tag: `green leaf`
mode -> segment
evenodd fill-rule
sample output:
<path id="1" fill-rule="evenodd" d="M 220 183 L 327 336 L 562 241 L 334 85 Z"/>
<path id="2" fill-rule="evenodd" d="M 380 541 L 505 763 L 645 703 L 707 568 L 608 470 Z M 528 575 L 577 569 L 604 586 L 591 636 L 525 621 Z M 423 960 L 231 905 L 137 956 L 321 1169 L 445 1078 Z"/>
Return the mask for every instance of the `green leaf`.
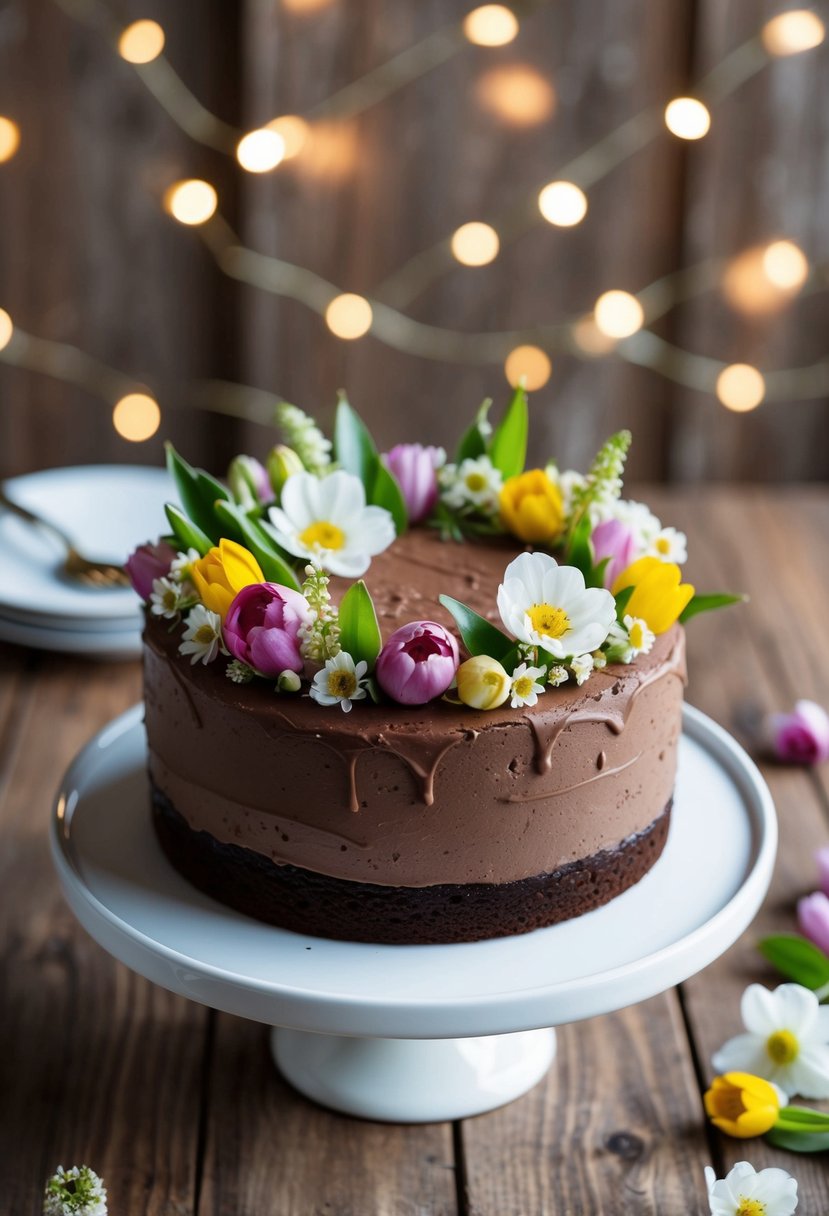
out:
<path id="1" fill-rule="evenodd" d="M 355 661 L 366 661 L 371 671 L 374 666 L 382 645 L 382 638 L 374 606 L 364 581 L 361 579 L 353 584 L 346 592 L 339 606 L 338 613 L 340 629 L 340 642 L 342 649 L 349 653 Z"/>
<path id="2" fill-rule="evenodd" d="M 462 437 L 456 451 L 455 460 L 459 465 L 464 459 L 474 459 L 486 454 L 487 446 L 487 436 L 484 429 L 488 412 L 492 404 L 492 398 L 487 398 L 482 403 L 477 412 L 473 422 Z"/>
<path id="3" fill-rule="evenodd" d="M 758 944 L 759 952 L 786 977 L 812 990 L 822 987 L 829 982 L 829 957 L 815 945 L 802 936 L 793 935 L 774 935 L 763 938 Z"/>
<path id="4" fill-rule="evenodd" d="M 406 504 L 399 484 L 394 476 L 378 457 L 372 488 L 367 500 L 373 505 L 383 507 L 389 511 L 393 518 L 397 535 L 402 535 L 406 531 L 408 524 L 408 518 Z"/>
<path id="5" fill-rule="evenodd" d="M 295 573 L 272 537 L 265 532 L 263 525 L 249 518 L 241 507 L 232 502 L 216 502 L 216 513 L 221 520 L 230 526 L 240 538 L 240 542 L 248 548 L 258 561 L 266 580 L 299 591 L 300 585 Z"/>
<path id="6" fill-rule="evenodd" d="M 515 390 L 506 412 L 493 435 L 489 451 L 490 458 L 494 467 L 500 470 L 504 479 L 520 474 L 524 470 L 529 424 L 527 396 L 523 387 L 519 386 Z"/>
<path id="7" fill-rule="evenodd" d="M 215 544 L 219 538 L 218 519 L 214 510 L 214 505 L 217 500 L 230 500 L 231 496 L 228 490 L 217 480 L 207 473 L 188 464 L 176 451 L 171 442 L 165 444 L 168 469 L 175 482 L 185 514 L 203 533 L 211 538 Z"/>
<path id="8" fill-rule="evenodd" d="M 633 585 L 621 590 L 615 594 L 616 610 L 617 620 L 622 623 L 628 603 L 635 589 Z"/>
<path id="9" fill-rule="evenodd" d="M 796 1105 L 788 1105 L 780 1110 L 777 1126 L 781 1126 L 788 1130 L 797 1130 L 813 1133 L 829 1133 L 829 1114 L 809 1108 Z"/>
<path id="10" fill-rule="evenodd" d="M 829 1134 L 805 1134 L 800 1132 L 774 1128 L 766 1134 L 765 1139 L 773 1146 L 794 1152 L 809 1153 L 824 1151 L 829 1149 Z"/>
<path id="11" fill-rule="evenodd" d="M 730 605 L 747 601 L 748 596 L 737 594 L 717 593 L 719 594 L 694 595 L 679 617 L 679 621 L 683 624 L 697 614 L 713 610 Z"/>
<path id="12" fill-rule="evenodd" d="M 471 655 L 486 655 L 499 661 L 506 657 L 514 647 L 515 643 L 487 620 L 462 603 L 447 595 L 439 595 L 439 601 L 452 615 L 458 627 L 464 644 Z"/>
<path id="13" fill-rule="evenodd" d="M 366 491 L 366 499 L 369 504 L 383 507 L 392 514 L 397 534 L 401 535 L 406 531 L 408 519 L 405 501 L 398 482 L 382 462 L 371 435 L 362 420 L 349 404 L 345 396 L 341 393 L 338 403 L 335 421 L 334 438 L 334 453 L 336 462 L 345 470 L 360 478 Z"/>
<path id="14" fill-rule="evenodd" d="M 584 576 L 586 585 L 593 586 L 591 580 L 594 568 L 594 555 L 591 540 L 592 525 L 589 518 L 586 514 L 578 523 L 571 537 L 566 553 L 567 564 L 571 565 L 579 569 Z"/>
<path id="15" fill-rule="evenodd" d="M 185 553 L 191 548 L 197 549 L 201 557 L 205 555 L 213 545 L 212 540 L 185 516 L 176 505 L 168 503 L 165 507 L 165 511 L 176 541 Z"/>

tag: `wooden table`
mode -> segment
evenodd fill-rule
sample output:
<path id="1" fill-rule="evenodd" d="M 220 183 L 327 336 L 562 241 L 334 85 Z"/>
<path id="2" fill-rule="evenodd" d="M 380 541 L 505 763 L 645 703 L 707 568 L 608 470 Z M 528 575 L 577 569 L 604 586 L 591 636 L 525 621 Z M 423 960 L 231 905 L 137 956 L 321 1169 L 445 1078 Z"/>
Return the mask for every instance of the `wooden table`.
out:
<path id="1" fill-rule="evenodd" d="M 13 1216 L 40 1216 L 40 1186 L 58 1164 L 89 1163 L 108 1183 L 111 1216 L 439 1216 L 565 1216 L 572 1213 L 687 1215 L 707 1211 L 702 1172 L 709 1161 L 721 1172 L 737 1160 L 782 1165 L 799 1178 L 802 1213 L 829 1211 L 829 1167 L 824 1156 L 798 1156 L 713 1134 L 704 1121 L 701 1097 L 714 1049 L 739 1029 L 739 996 L 748 981 L 778 982 L 753 948 L 760 933 L 794 929 L 794 901 L 815 886 L 813 850 L 829 841 L 829 773 L 765 766 L 781 819 L 781 847 L 772 891 L 755 925 L 727 955 L 682 987 L 625 1011 L 562 1029 L 551 1076 L 528 1095 L 499 1111 L 457 1124 L 405 1127 L 372 1124 L 328 1113 L 292 1092 L 272 1067 L 264 1027 L 200 1007 L 151 985 L 108 957 L 77 925 L 62 901 L 47 853 L 47 821 L 59 776 L 87 737 L 141 696 L 139 665 L 97 664 L 3 646 L 0 650 L 0 925 L 0 1210 Z M 763 713 L 808 696 L 829 705 L 829 644 L 827 640 L 829 495 L 822 490 L 744 491 L 701 487 L 649 495 L 655 510 L 690 534 L 689 576 L 703 589 L 741 589 L 752 594 L 751 605 L 700 618 L 689 629 L 691 672 L 688 699 L 723 724 L 756 753 L 750 725 Z M 688 874 L 687 882 L 705 883 L 705 874 Z"/>

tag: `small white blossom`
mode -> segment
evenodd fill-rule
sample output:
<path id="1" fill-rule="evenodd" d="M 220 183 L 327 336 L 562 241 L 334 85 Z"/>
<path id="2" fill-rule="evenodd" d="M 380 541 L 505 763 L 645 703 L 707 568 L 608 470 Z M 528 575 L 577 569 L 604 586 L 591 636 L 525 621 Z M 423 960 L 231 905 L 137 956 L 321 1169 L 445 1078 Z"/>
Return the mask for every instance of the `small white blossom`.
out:
<path id="1" fill-rule="evenodd" d="M 489 457 L 484 455 L 463 460 L 460 465 L 446 464 L 439 471 L 439 481 L 443 502 L 453 510 L 471 507 L 484 514 L 495 514 L 498 510 L 500 493 L 503 483 L 502 474 L 493 465 Z"/>
<path id="2" fill-rule="evenodd" d="M 289 669 L 285 669 L 279 676 L 277 682 L 277 691 L 287 693 L 295 693 L 299 691 L 301 686 L 301 679 L 298 673 Z"/>
<path id="3" fill-rule="evenodd" d="M 366 697 L 365 679 L 367 671 L 367 663 L 363 660 L 355 665 L 351 655 L 341 650 L 336 656 L 327 660 L 323 669 L 316 673 L 310 691 L 311 698 L 323 705 L 333 705 L 339 703 L 344 712 L 349 712 L 352 707 L 352 702 Z"/>
<path id="4" fill-rule="evenodd" d="M 151 614 L 168 619 L 175 619 L 180 611 L 183 598 L 180 585 L 167 577 L 153 580 L 153 587 L 150 598 L 151 608 Z"/>
<path id="5" fill-rule="evenodd" d="M 285 435 L 290 446 L 295 450 L 307 471 L 324 476 L 330 465 L 332 444 L 322 433 L 312 418 L 297 407 L 282 401 L 277 407 L 277 422 Z"/>
<path id="6" fill-rule="evenodd" d="M 623 622 L 627 632 L 628 648 L 631 656 L 625 659 L 626 663 L 641 654 L 648 654 L 652 648 L 655 641 L 655 635 L 642 618 L 635 618 L 628 614 L 624 616 Z"/>
<path id="7" fill-rule="evenodd" d="M 562 505 L 565 519 L 569 519 L 573 506 L 573 499 L 575 491 L 585 488 L 586 480 L 584 475 L 574 470 L 559 471 L 556 464 L 552 462 L 545 467 L 545 472 L 552 483 L 557 486 L 562 497 Z"/>
<path id="8" fill-rule="evenodd" d="M 718 1073 L 743 1072 L 761 1077 L 777 1085 L 790 1097 L 796 1094 L 813 1099 L 829 1098 L 829 1006 L 820 1006 L 814 992 L 798 984 L 784 983 L 771 992 L 760 984 L 749 985 L 742 996 L 741 1015 L 746 1031 L 728 1041 L 713 1057 L 713 1064 Z"/>
<path id="9" fill-rule="evenodd" d="M 607 658 L 603 651 L 597 650 L 592 653 L 594 670 L 598 671 L 604 669 L 607 664 Z"/>
<path id="10" fill-rule="evenodd" d="M 544 692 L 544 683 L 545 669 L 541 667 L 529 666 L 526 662 L 521 664 L 512 672 L 510 689 L 511 693 L 511 707 L 532 706 L 537 703 L 538 695 Z"/>
<path id="11" fill-rule="evenodd" d="M 232 682 L 238 684 L 245 684 L 251 681 L 255 675 L 254 669 L 238 659 L 233 659 L 228 665 L 225 672 L 226 677 Z"/>
<path id="12" fill-rule="evenodd" d="M 685 534 L 672 527 L 667 527 L 661 529 L 651 542 L 647 552 L 647 556 L 655 556 L 666 562 L 681 564 L 687 560 L 687 539 Z"/>
<path id="13" fill-rule="evenodd" d="M 634 551 L 632 561 L 648 553 L 653 542 L 662 531 L 661 521 L 650 510 L 645 504 L 632 500 L 619 499 L 601 505 L 595 516 L 591 510 L 591 520 L 596 523 L 611 519 L 617 520 L 629 527 L 634 539 Z"/>
<path id="14" fill-rule="evenodd" d="M 186 621 L 186 627 L 179 648 L 179 653 L 184 656 L 191 655 L 191 666 L 200 661 L 205 665 L 215 660 L 222 646 L 221 617 L 201 604 L 197 604 L 189 611 Z"/>
<path id="15" fill-rule="evenodd" d="M 107 1216 L 107 1193 L 101 1178 L 87 1166 L 73 1167 L 66 1170 L 60 1165 L 56 1172 L 46 1183 L 43 1206 L 43 1216 Z"/>
<path id="16" fill-rule="evenodd" d="M 781 1168 L 768 1168 L 757 1172 L 749 1162 L 737 1162 L 724 1179 L 717 1180 L 715 1171 L 709 1166 L 704 1169 L 711 1216 L 792 1216 L 797 1206 L 797 1181 Z"/>
<path id="17" fill-rule="evenodd" d="M 592 673 L 594 669 L 594 662 L 592 654 L 586 653 L 572 657 L 569 665 L 576 680 L 577 685 L 580 686 L 585 683 Z"/>
<path id="18" fill-rule="evenodd" d="M 562 665 L 554 665 L 549 668 L 547 679 L 548 684 L 553 687 L 558 687 L 569 680 L 569 673 L 566 667 Z"/>
<path id="19" fill-rule="evenodd" d="M 190 548 L 185 552 L 179 551 L 171 564 L 169 577 L 174 581 L 179 583 L 190 580 L 190 570 L 194 562 L 200 560 L 200 555 L 196 549 Z"/>

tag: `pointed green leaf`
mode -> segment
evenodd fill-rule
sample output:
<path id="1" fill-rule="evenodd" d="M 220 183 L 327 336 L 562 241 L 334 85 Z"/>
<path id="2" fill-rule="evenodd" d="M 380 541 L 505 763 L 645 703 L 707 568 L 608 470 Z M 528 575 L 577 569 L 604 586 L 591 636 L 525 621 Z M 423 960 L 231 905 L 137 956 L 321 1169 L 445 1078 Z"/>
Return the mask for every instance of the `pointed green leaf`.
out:
<path id="1" fill-rule="evenodd" d="M 797 1105 L 788 1105 L 780 1111 L 778 1122 L 789 1130 L 801 1130 L 805 1132 L 829 1133 L 829 1114 L 810 1108 Z"/>
<path id="2" fill-rule="evenodd" d="M 505 479 L 520 474 L 524 469 L 525 465 L 529 423 L 527 397 L 524 387 L 519 386 L 515 390 L 506 412 L 493 435 L 489 451 L 491 462 L 502 474 Z"/>
<path id="3" fill-rule="evenodd" d="M 472 656 L 486 655 L 499 661 L 508 656 L 516 643 L 488 621 L 466 605 L 447 595 L 439 595 L 439 601 L 452 615 L 457 625 L 466 648 Z"/>
<path id="4" fill-rule="evenodd" d="M 456 452 L 455 461 L 459 464 L 466 459 L 474 459 L 487 453 L 487 436 L 484 429 L 488 412 L 492 404 L 492 398 L 486 398 L 478 410 L 474 420 L 461 439 Z"/>
<path id="5" fill-rule="evenodd" d="M 340 642 L 342 649 L 350 654 L 355 661 L 366 661 L 370 670 L 373 669 L 382 645 L 382 638 L 374 606 L 371 597 L 363 580 L 359 580 L 350 586 L 339 605 L 338 613 L 340 629 Z"/>
<path id="6" fill-rule="evenodd" d="M 571 537 L 566 552 L 566 560 L 567 564 L 578 568 L 584 576 L 586 585 L 592 586 L 590 581 L 594 567 L 594 555 L 591 540 L 592 525 L 588 517 L 584 516 L 577 525 Z"/>
<path id="7" fill-rule="evenodd" d="M 165 511 L 176 541 L 185 553 L 191 548 L 196 549 L 201 556 L 205 555 L 213 545 L 212 540 L 185 516 L 176 505 L 168 503 L 165 507 Z"/>
<path id="8" fill-rule="evenodd" d="M 628 603 L 635 589 L 632 585 L 624 588 L 615 594 L 616 610 L 617 620 L 622 623 Z"/>
<path id="9" fill-rule="evenodd" d="M 678 619 L 683 624 L 697 614 L 713 610 L 730 605 L 747 601 L 748 597 L 740 594 L 718 593 L 720 594 L 694 595 Z"/>
<path id="10" fill-rule="evenodd" d="M 362 420 L 342 393 L 339 399 L 335 421 L 334 440 L 334 454 L 336 462 L 345 470 L 359 477 L 365 487 L 367 503 L 385 508 L 392 514 L 398 536 L 403 535 L 409 522 L 404 498 L 398 482 L 382 462 L 371 435 Z"/>
<path id="11" fill-rule="evenodd" d="M 368 496 L 368 501 L 373 505 L 383 507 L 389 511 L 393 518 L 397 535 L 401 536 L 406 531 L 408 524 L 408 515 L 405 501 L 398 480 L 378 457 L 376 464 L 375 476 L 371 492 Z"/>
<path id="12" fill-rule="evenodd" d="M 249 549 L 256 558 L 267 581 L 291 588 L 300 591 L 300 584 L 293 569 L 276 543 L 265 531 L 262 524 L 248 517 L 242 508 L 236 504 L 227 502 L 217 502 L 216 507 L 217 516 L 240 537 L 239 542 Z"/>
<path id="13" fill-rule="evenodd" d="M 213 508 L 214 503 L 218 500 L 230 500 L 231 496 L 228 490 L 216 479 L 207 473 L 188 464 L 176 451 L 170 442 L 165 445 L 166 451 L 167 467 L 176 485 L 185 515 L 206 535 L 210 537 L 215 544 L 219 538 L 218 519 Z"/>
<path id="14" fill-rule="evenodd" d="M 758 944 L 759 951 L 782 975 L 812 990 L 820 988 L 829 983 L 829 957 L 815 945 L 802 936 L 793 935 L 774 935 L 763 938 Z"/>

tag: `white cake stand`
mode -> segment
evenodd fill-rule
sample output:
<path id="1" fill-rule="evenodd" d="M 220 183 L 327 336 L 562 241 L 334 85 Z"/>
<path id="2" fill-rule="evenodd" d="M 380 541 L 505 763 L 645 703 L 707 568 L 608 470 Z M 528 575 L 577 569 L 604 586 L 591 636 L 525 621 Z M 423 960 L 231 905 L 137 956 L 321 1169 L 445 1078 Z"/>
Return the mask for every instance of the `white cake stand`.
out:
<path id="1" fill-rule="evenodd" d="M 686 707 L 672 825 L 663 857 L 641 882 L 609 905 L 573 921 L 518 937 L 447 946 L 387 946 L 330 941 L 275 929 L 234 912 L 196 891 L 172 869 L 158 846 L 150 820 L 142 707 L 136 705 L 95 736 L 70 767 L 57 798 L 51 833 L 53 858 L 67 902 L 84 927 L 107 951 L 150 980 L 200 1003 L 271 1025 L 276 1064 L 297 1089 L 324 1105 L 355 1115 L 394 1122 L 426 1122 L 464 1117 L 497 1107 L 524 1093 L 546 1073 L 555 1053 L 555 1026 L 611 1011 L 650 997 L 691 976 L 721 954 L 747 928 L 767 892 L 778 836 L 771 794 L 753 763 L 728 734 L 697 711 Z"/>

